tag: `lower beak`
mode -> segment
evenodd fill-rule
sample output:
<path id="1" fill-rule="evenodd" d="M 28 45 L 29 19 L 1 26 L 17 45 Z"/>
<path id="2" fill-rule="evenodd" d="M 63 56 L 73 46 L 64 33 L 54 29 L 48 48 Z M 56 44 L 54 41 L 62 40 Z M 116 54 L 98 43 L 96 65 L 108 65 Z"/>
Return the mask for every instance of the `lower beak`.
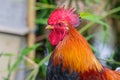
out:
<path id="1" fill-rule="evenodd" d="M 49 25 L 44 28 L 46 29 L 53 29 L 54 27 L 50 25 Z"/>

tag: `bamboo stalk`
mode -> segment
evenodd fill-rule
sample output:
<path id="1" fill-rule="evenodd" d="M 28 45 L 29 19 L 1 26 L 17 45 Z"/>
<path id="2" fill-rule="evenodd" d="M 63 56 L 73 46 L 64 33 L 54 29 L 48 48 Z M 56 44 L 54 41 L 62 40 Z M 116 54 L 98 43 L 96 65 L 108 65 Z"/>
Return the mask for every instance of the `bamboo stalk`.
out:
<path id="1" fill-rule="evenodd" d="M 34 10 L 35 4 L 35 0 L 28 0 L 28 26 L 30 30 L 29 34 L 28 35 L 28 47 L 30 47 L 34 45 L 35 41 L 35 33 L 34 35 L 35 29 L 35 22 L 34 24 L 35 20 L 35 8 Z M 31 51 L 29 55 L 28 56 L 29 58 L 33 60 L 35 56 L 35 51 Z"/>

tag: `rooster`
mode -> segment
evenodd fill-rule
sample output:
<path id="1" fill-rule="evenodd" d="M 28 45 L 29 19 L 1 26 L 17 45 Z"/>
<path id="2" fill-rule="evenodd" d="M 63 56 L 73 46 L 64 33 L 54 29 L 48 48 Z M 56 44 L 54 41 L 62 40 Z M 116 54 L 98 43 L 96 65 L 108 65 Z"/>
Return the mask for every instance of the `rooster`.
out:
<path id="1" fill-rule="evenodd" d="M 48 21 L 48 25 L 46 28 L 46 29 L 50 29 L 51 31 L 49 35 L 49 40 L 51 44 L 51 45 L 55 46 L 55 48 L 50 58 L 49 63 L 47 67 L 46 80 L 120 80 L 120 73 L 116 71 L 111 70 L 101 65 L 94 55 L 88 43 L 84 37 L 74 28 L 80 25 L 81 20 L 74 10 L 69 8 L 70 9 L 64 9 L 64 7 L 61 8 L 58 8 L 53 11 L 50 15 Z"/>

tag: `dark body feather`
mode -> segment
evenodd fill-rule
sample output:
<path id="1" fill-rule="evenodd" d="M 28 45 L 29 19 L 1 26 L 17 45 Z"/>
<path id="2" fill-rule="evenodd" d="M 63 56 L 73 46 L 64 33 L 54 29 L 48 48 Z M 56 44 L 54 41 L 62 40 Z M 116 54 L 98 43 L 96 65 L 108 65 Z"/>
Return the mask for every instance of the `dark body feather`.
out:
<path id="1" fill-rule="evenodd" d="M 52 60 L 50 60 L 47 68 L 47 73 L 46 80 L 109 80 L 106 78 L 106 74 L 105 71 L 107 71 L 103 68 L 104 69 L 100 72 L 89 71 L 84 73 L 78 73 L 74 71 L 71 73 L 70 74 L 69 69 L 67 69 L 63 71 L 62 68 L 62 64 L 57 65 L 59 66 L 54 66 Z"/>
<path id="2" fill-rule="evenodd" d="M 63 71 L 62 68 L 62 63 L 57 66 L 54 66 L 52 60 L 50 60 L 47 68 L 47 78 L 46 76 L 47 79 L 45 80 L 80 80 L 79 74 L 78 73 L 74 71 L 70 74 L 69 69 L 67 69 Z"/>
<path id="3" fill-rule="evenodd" d="M 52 59 L 50 59 L 47 69 L 47 73 L 46 80 L 108 80 L 106 77 L 106 70 L 103 66 L 103 70 L 102 70 L 99 72 L 92 71 L 92 70 L 87 72 L 81 73 L 79 73 L 74 71 L 71 73 L 70 73 L 68 68 L 64 70 L 62 70 L 62 63 L 56 66 L 54 66 Z"/>

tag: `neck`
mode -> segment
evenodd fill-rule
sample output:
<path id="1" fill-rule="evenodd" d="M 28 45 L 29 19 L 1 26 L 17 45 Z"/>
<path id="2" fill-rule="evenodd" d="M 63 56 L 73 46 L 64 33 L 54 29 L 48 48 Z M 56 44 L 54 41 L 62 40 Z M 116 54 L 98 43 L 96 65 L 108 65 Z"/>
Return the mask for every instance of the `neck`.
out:
<path id="1" fill-rule="evenodd" d="M 100 71 L 102 70 L 102 66 L 98 61 L 93 54 L 93 53 L 90 47 L 89 46 L 88 42 L 84 39 L 84 37 L 77 32 L 77 30 L 71 27 L 70 26 L 70 30 L 69 31 L 62 41 L 60 42 L 59 43 L 56 47 L 56 49 L 54 51 L 53 57 L 54 65 L 58 65 L 58 64 L 62 63 L 62 66 L 63 70 L 69 68 L 71 72 L 72 71 L 76 71 L 80 73 L 82 73 L 87 72 L 92 70 L 95 71 Z"/>

